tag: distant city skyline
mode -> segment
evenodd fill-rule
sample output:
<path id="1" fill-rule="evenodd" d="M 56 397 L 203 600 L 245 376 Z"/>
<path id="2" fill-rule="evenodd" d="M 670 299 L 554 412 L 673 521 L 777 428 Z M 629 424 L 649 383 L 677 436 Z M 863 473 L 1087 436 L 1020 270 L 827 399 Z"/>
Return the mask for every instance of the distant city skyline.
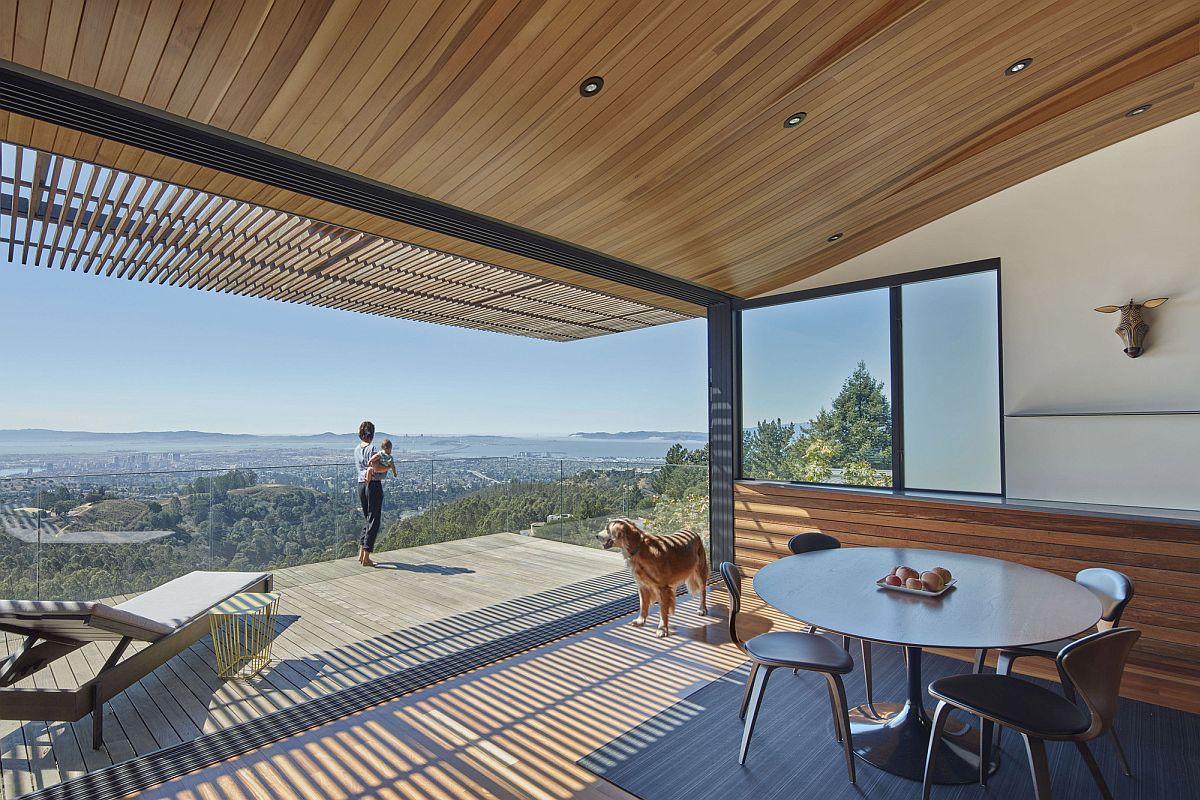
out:
<path id="1" fill-rule="evenodd" d="M 572 342 L 559 343 L 231 295 L 224 295 L 0 262 L 0 335 L 6 357 L 5 389 L 0 394 L 0 428 L 40 428 L 120 432 L 186 430 L 277 435 L 353 431 L 362 418 L 371 418 L 381 429 L 403 433 L 549 436 L 588 431 L 706 430 L 706 339 L 703 319 Z"/>

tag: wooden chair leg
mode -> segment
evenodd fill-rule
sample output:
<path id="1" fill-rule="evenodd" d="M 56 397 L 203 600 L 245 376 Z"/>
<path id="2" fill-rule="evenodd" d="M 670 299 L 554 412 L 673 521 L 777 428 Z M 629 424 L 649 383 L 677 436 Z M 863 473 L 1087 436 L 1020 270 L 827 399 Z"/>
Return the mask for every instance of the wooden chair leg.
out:
<path id="1" fill-rule="evenodd" d="M 743 736 L 739 754 L 738 765 L 744 765 L 749 745 L 760 709 L 763 695 L 768 680 L 774 667 L 762 666 L 756 674 L 751 695 L 743 732 Z"/>
<path id="2" fill-rule="evenodd" d="M 832 682 L 827 680 L 827 685 L 831 708 L 831 714 L 834 726 L 835 742 L 842 743 L 844 739 L 844 732 L 841 720 L 841 715 L 836 694 L 836 690 Z"/>
<path id="3" fill-rule="evenodd" d="M 973 670 L 973 674 L 981 674 L 985 667 L 987 653 L 987 649 L 977 649 Z"/>
<path id="4" fill-rule="evenodd" d="M 997 658 L 996 674 L 1001 675 L 1011 675 L 1013 662 L 1017 659 L 1013 655 L 1000 651 Z M 1004 729 L 1002 725 L 995 731 L 994 740 L 994 748 L 1000 749 Z"/>
<path id="5" fill-rule="evenodd" d="M 866 697 L 868 707 L 874 712 L 873 703 L 873 680 L 872 653 L 871 642 L 865 639 L 860 641 L 862 660 L 862 664 Z"/>
<path id="6" fill-rule="evenodd" d="M 848 714 L 848 706 L 844 684 L 840 676 L 828 673 L 824 674 L 830 686 L 832 695 L 837 698 L 836 718 L 837 724 L 841 729 L 843 734 L 841 738 L 847 767 L 848 779 L 851 784 L 856 784 L 856 775 L 852 740 Z"/>
<path id="7" fill-rule="evenodd" d="M 1112 800 L 1112 796 L 1103 775 L 1086 742 L 1076 740 L 1075 744 L 1104 800 Z"/>
<path id="8" fill-rule="evenodd" d="M 1110 728 L 1109 734 L 1118 756 L 1119 762 L 1123 771 L 1126 776 L 1132 776 L 1132 774 L 1125 752 L 1115 730 Z"/>
<path id="9" fill-rule="evenodd" d="M 992 753 L 992 744 L 994 723 L 990 720 L 980 716 L 979 772 L 978 777 L 980 786 L 986 786 L 989 773 L 989 769 Z"/>
<path id="10" fill-rule="evenodd" d="M 1035 791 L 1034 796 L 1036 800 L 1050 800 L 1051 796 L 1050 775 L 1044 741 L 1026 734 L 1022 734 L 1026 749 Z"/>
<path id="11" fill-rule="evenodd" d="M 940 701 L 935 711 L 932 723 L 933 728 L 928 747 L 927 756 L 922 788 L 922 800 L 929 800 L 933 783 L 933 776 L 939 752 L 943 734 L 951 711 L 953 707 L 946 701 Z"/>
<path id="12" fill-rule="evenodd" d="M 753 685 L 760 666 L 757 662 L 754 662 L 749 673 L 740 706 L 739 713 L 739 719 L 744 720 Z"/>

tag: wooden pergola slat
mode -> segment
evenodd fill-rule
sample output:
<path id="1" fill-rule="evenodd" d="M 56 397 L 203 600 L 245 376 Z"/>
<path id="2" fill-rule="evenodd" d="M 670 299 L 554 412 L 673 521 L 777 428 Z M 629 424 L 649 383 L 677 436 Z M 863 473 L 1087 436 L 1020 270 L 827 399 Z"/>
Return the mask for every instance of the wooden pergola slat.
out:
<path id="1" fill-rule="evenodd" d="M 180 185 L 13 144 L 0 144 L 0 244 L 8 244 L 9 260 L 118 278 L 264 298 L 553 340 L 571 340 L 687 319 L 686 315 L 540 277 Z"/>

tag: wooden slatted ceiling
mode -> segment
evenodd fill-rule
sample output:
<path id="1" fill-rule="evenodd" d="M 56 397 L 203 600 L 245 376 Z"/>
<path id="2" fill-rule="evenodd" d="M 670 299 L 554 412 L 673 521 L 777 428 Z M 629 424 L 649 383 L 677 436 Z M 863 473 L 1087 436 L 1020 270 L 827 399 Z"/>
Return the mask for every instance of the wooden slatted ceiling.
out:
<path id="1" fill-rule="evenodd" d="M 572 340 L 680 320 L 684 315 L 484 263 L 178 185 L 19 146 L 0 144 L 0 244 L 10 261 L 135 280 L 155 282 L 556 340 Z"/>
<path id="2" fill-rule="evenodd" d="M 1200 108 L 1200 24 L 1195 0 L 820 0 L 816 2 L 665 0 L 661 2 L 541 0 L 186 0 L 139 1 L 11 0 L 0 4 L 0 57 L 213 125 L 382 181 L 739 295 L 753 296 L 806 277 L 1026 178 Z M 561 280 L 563 275 L 337 208 L 317 210 L 302 198 L 112 146 L 102 156 L 150 162 L 152 174 L 163 179 Z M 605 76 L 605 89 L 593 99 L 578 96 L 578 82 L 593 73 Z M 1034 65 L 1017 76 L 1003 76 L 1003 67 L 1027 55 Z M 781 122 L 796 110 L 810 114 L 801 126 L 785 131 Z M 1152 111 L 1130 120 L 1123 112 L 1148 101 Z M 72 138 L 55 136 L 58 151 L 71 156 Z"/>

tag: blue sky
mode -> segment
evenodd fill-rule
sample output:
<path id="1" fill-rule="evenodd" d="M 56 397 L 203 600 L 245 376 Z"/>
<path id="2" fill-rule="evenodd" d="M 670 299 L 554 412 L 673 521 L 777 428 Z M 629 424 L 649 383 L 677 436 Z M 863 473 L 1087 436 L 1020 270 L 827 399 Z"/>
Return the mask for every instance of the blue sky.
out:
<path id="1" fill-rule="evenodd" d="M 865 362 L 872 375 L 887 386 L 890 372 L 889 291 L 882 289 L 746 311 L 743 315 L 743 385 L 744 423 L 748 428 L 765 419 L 782 418 L 784 422 L 805 423 L 814 417 L 822 406 L 828 407 L 860 360 Z"/>
<path id="2" fill-rule="evenodd" d="M 33 427 L 114 431 L 187 429 L 268 434 L 352 431 L 363 416 L 396 433 L 564 434 L 580 430 L 704 430 L 706 426 L 706 346 L 704 321 L 697 320 L 576 342 L 559 343 L 192 290 L 0 262 L 0 339 L 5 359 L 5 378 L 0 396 L 0 429 Z"/>

